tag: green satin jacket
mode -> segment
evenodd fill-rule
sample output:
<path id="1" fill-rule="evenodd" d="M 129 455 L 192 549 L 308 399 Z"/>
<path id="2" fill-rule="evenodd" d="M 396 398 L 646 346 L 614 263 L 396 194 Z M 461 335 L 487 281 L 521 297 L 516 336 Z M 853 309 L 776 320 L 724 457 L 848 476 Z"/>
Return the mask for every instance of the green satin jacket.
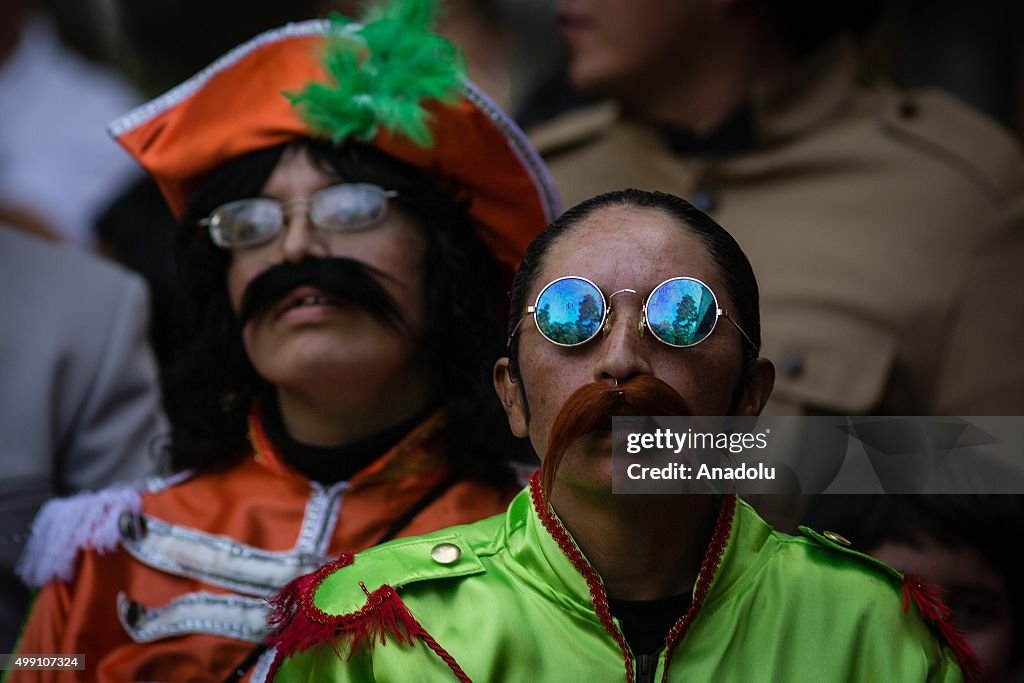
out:
<path id="1" fill-rule="evenodd" d="M 961 672 L 951 651 L 938 642 L 912 600 L 904 607 L 902 575 L 885 565 L 804 528 L 802 538 L 774 531 L 746 504 L 733 497 L 724 497 L 714 533 L 695 587 L 691 609 L 675 624 L 657 661 L 635 661 L 609 612 L 601 581 L 532 484 L 512 502 L 505 515 L 419 537 L 394 541 L 343 559 L 296 583 L 282 601 L 291 619 L 276 639 L 275 681 L 538 681 L 599 683 L 606 681 L 879 682 L 961 681 Z"/>

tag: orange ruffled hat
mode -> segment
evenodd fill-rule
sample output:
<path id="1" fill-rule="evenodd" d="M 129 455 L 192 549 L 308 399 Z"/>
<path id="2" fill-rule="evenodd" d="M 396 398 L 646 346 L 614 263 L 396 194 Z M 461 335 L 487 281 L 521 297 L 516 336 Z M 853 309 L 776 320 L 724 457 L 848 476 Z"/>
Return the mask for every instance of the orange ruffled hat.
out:
<path id="1" fill-rule="evenodd" d="M 313 130 L 287 94 L 297 93 L 312 82 L 334 87 L 322 61 L 330 39 L 340 39 L 338 21 L 311 20 L 268 31 L 241 45 L 177 87 L 111 123 L 110 133 L 156 180 L 173 213 L 180 219 L 192 192 L 206 174 L 234 157 L 301 137 L 333 137 Z M 545 165 L 517 125 L 476 86 L 462 77 L 446 103 L 434 98 L 418 103 L 427 111 L 426 127 L 433 144 L 422 148 L 407 135 L 385 128 L 386 121 L 372 127 L 367 142 L 390 154 L 431 174 L 456 183 L 470 198 L 469 215 L 479 235 L 496 259 L 514 273 L 529 242 L 560 212 L 559 198 Z"/>

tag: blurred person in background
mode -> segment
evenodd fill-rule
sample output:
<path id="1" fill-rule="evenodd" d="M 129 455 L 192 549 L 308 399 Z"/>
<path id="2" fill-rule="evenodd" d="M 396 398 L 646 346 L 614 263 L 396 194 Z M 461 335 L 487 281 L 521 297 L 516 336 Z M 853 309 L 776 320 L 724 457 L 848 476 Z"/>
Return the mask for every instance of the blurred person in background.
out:
<path id="1" fill-rule="evenodd" d="M 106 200 L 138 173 L 130 158 L 103 131 L 108 120 L 139 100 L 129 85 L 111 70 L 91 61 L 63 41 L 54 4 L 40 0 L 6 0 L 0 4 L 0 309 L 5 325 L 0 337 L 0 406 L 0 445 L 3 449 L 0 503 L 0 648 L 10 652 L 29 604 L 29 590 L 14 576 L 15 563 L 24 546 L 32 517 L 44 500 L 142 477 L 157 471 L 156 439 L 165 432 L 156 367 L 145 333 L 149 312 L 145 286 L 122 270 L 65 247 L 43 244 L 37 237 L 84 247 L 97 246 L 91 222 Z"/>
<path id="2" fill-rule="evenodd" d="M 463 76 L 450 43 L 430 32 L 434 4 L 419 0 L 368 7 L 361 27 L 345 19 L 291 24 L 249 40 L 183 84 L 111 124 L 114 135 L 154 177 L 178 218 L 181 353 L 167 381 L 173 475 L 97 507 L 86 500 L 53 502 L 41 512 L 22 565 L 23 576 L 42 589 L 19 647 L 22 652 L 79 652 L 86 656 L 85 681 L 218 680 L 262 676 L 267 596 L 297 575 L 310 571 L 338 553 L 489 516 L 504 508 L 516 484 L 506 460 L 517 452 L 490 386 L 490 369 L 501 350 L 503 289 L 528 242 L 558 210 L 557 198 L 538 157 L 517 127 Z M 87 514 L 98 520 L 70 543 L 52 544 L 69 520 Z"/>
<path id="3" fill-rule="evenodd" d="M 0 218 L 11 224 L 83 247 L 94 248 L 97 242 L 92 223 L 107 202 L 139 174 L 130 157 L 105 134 L 104 127 L 113 118 L 138 102 L 138 96 L 125 80 L 110 69 L 89 61 L 63 44 L 42 2 L 30 0 L 5 0 L 0 5 Z"/>
<path id="4" fill-rule="evenodd" d="M 0 408 L 0 651 L 11 652 L 29 604 L 29 589 L 15 576 L 14 567 L 27 539 L 32 518 L 46 499 L 102 488 L 119 481 L 132 481 L 157 472 L 159 439 L 167 433 L 161 406 L 156 366 L 146 338 L 148 306 L 144 284 L 135 276 L 70 246 L 49 243 L 0 222 Z M 73 534 L 76 525 L 89 523 L 82 519 L 73 521 L 66 533 Z"/>
<path id="5" fill-rule="evenodd" d="M 571 51 L 570 78 L 575 87 L 607 101 L 554 119 L 530 132 L 568 203 L 626 184 L 680 193 L 730 227 L 758 271 L 763 293 L 766 349 L 780 366 L 776 388 L 766 414 L 1024 414 L 1024 357 L 1018 352 L 1024 331 L 1024 160 L 1018 143 L 1007 130 L 948 95 L 930 90 L 904 92 L 862 78 L 857 36 L 873 23 L 881 2 L 808 3 L 788 1 L 563 0 L 558 4 L 560 27 Z"/>
<path id="6" fill-rule="evenodd" d="M 559 25 L 570 50 L 569 77 L 575 88 L 605 101 L 555 118 L 531 130 L 531 137 L 548 163 L 567 203 L 627 184 L 681 194 L 728 226 L 758 271 L 762 290 L 765 349 L 779 367 L 776 389 L 764 412 L 769 415 L 1024 415 L 1024 268 L 1024 155 L 1009 131 L 951 96 L 935 90 L 902 91 L 867 78 L 862 67 L 860 38 L 882 12 L 884 1 L 817 4 L 787 0 L 637 0 L 559 0 Z M 751 500 L 778 526 L 792 529 L 804 500 L 760 497 Z M 806 435 L 794 432 L 787 437 L 799 453 Z"/>
<path id="7" fill-rule="evenodd" d="M 833 530 L 855 547 L 902 571 L 941 587 L 943 599 L 951 610 L 951 618 L 973 648 L 985 670 L 977 680 L 986 683 L 1024 681 L 1024 590 L 1020 578 L 1024 570 L 1024 553 L 1018 540 L 1024 537 L 1024 497 L 1017 495 L 925 495 L 819 496 L 807 517 L 809 527 Z"/>

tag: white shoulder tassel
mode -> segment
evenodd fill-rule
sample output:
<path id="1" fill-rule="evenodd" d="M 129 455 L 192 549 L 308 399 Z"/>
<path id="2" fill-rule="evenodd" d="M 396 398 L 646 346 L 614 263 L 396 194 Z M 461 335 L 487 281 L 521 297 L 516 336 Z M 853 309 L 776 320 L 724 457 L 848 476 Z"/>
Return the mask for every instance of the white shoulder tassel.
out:
<path id="1" fill-rule="evenodd" d="M 130 511 L 137 514 L 141 511 L 141 496 L 137 485 L 119 484 L 97 492 L 83 492 L 71 497 L 49 500 L 40 510 L 33 523 L 31 535 L 16 568 L 18 574 L 26 584 L 33 588 L 43 586 L 56 578 L 69 583 L 74 577 L 78 552 L 90 547 L 102 554 L 116 548 L 120 538 L 118 519 L 123 512 Z"/>

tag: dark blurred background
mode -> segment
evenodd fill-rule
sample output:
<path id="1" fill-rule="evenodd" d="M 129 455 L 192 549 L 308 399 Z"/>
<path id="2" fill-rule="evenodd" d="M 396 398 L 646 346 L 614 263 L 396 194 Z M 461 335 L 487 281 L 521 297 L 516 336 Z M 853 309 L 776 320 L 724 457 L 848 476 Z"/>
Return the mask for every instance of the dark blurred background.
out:
<path id="1" fill-rule="evenodd" d="M 35 0 L 55 16 L 62 39 L 85 56 L 124 72 L 148 96 L 172 86 L 256 32 L 292 20 L 320 16 L 335 8 L 350 11 L 361 3 L 353 0 L 270 0 L 258 3 L 224 0 L 214 3 L 192 0 Z M 1024 4 L 1014 0 L 890 0 L 883 19 L 867 41 L 874 68 L 900 85 L 943 87 L 1021 133 L 1024 127 Z M 536 86 L 557 71 L 563 55 L 554 23 L 554 0 L 449 0 L 445 31 L 466 50 L 473 79 L 490 88 L 491 95 L 516 111 Z"/>

